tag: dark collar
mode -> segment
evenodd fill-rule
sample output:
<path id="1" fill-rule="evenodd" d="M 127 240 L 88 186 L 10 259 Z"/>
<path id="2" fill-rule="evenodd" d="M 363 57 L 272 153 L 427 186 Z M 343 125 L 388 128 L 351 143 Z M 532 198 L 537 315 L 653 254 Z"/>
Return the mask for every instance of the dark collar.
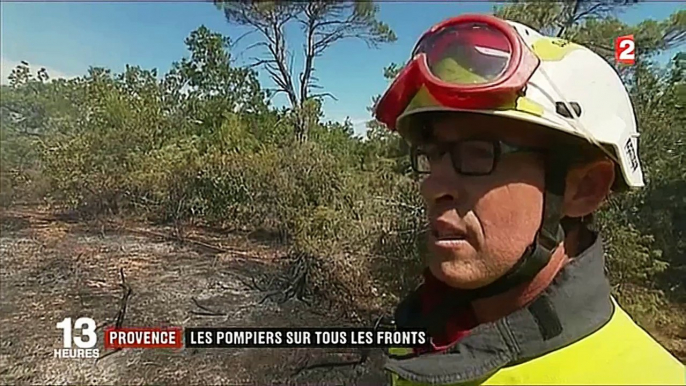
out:
<path id="1" fill-rule="evenodd" d="M 604 274 L 604 259 L 602 238 L 598 235 L 594 243 L 560 271 L 552 283 L 532 304 L 497 321 L 480 325 L 446 352 L 422 355 L 406 359 L 389 358 L 385 367 L 406 380 L 431 384 L 449 384 L 481 380 L 492 374 L 502 367 L 531 359 L 560 348 L 589 335 L 604 325 L 610 318 L 613 312 L 613 306 L 610 295 L 610 285 Z"/>

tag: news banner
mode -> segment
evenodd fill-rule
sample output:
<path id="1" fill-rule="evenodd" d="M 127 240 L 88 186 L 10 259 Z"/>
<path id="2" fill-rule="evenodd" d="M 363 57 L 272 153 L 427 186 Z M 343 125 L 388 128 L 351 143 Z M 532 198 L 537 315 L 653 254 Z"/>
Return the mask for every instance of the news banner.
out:
<path id="1" fill-rule="evenodd" d="M 413 329 L 355 328 L 334 327 L 330 328 L 270 328 L 248 327 L 174 327 L 108 327 L 103 330 L 104 350 L 140 348 L 147 349 L 220 348 L 357 348 L 420 347 L 430 343 L 426 331 Z M 72 318 L 67 318 L 56 324 L 56 328 L 63 330 L 62 348 L 54 350 L 54 358 L 98 358 L 101 354 L 97 346 L 96 322 L 91 318 L 83 317 L 77 319 L 72 323 Z"/>

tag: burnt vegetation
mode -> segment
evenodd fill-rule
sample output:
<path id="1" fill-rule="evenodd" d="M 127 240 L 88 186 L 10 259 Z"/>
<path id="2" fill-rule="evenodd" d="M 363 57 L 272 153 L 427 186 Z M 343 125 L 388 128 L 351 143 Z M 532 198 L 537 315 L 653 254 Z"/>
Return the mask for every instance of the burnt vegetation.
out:
<path id="1" fill-rule="evenodd" d="M 256 304 L 297 302 L 342 323 L 369 325 L 378 316 L 388 312 L 416 283 L 423 251 L 424 212 L 403 142 L 372 121 L 365 139 L 354 136 L 351 122 L 322 122 L 322 98 L 334 97 L 317 87 L 314 64 L 331 46 L 344 39 L 360 39 L 372 48 L 396 40 L 389 26 L 378 20 L 374 2 L 214 2 L 230 23 L 250 27 L 262 40 L 246 50 L 256 57 L 248 66 L 235 66 L 235 41 L 201 26 L 185 40 L 189 55 L 174 63 L 165 75 L 133 65 L 118 74 L 104 68 L 90 68 L 87 74 L 73 79 L 50 79 L 49 73 L 24 62 L 13 70 L 0 101 L 0 202 L 6 212 L 25 205 L 39 205 L 56 213 L 68 213 L 105 236 L 107 222 L 114 218 L 154 225 L 159 232 L 148 236 L 198 248 L 217 256 L 232 251 L 229 240 L 255 238 L 277 251 L 268 268 L 243 270 L 244 288 L 261 293 Z M 638 118 L 641 140 L 640 156 L 645 166 L 647 188 L 613 197 L 596 217 L 596 225 L 604 234 L 610 275 L 617 297 L 643 325 L 660 332 L 668 347 L 683 358 L 685 348 L 670 340 L 686 329 L 683 316 L 686 303 L 686 202 L 686 146 L 684 77 L 686 66 L 682 52 L 663 64 L 653 60 L 662 53 L 682 47 L 686 13 L 682 10 L 664 20 L 646 20 L 633 27 L 622 23 L 616 15 L 631 4 L 577 2 L 516 2 L 497 9 L 496 13 L 589 46 L 613 63 L 608 44 L 618 35 L 633 34 L 641 51 L 635 66 L 618 68 L 630 92 Z M 289 46 L 283 29 L 290 23 L 298 24 L 306 39 L 302 72 L 293 68 L 292 56 L 299 52 Z M 229 312 L 193 299 L 196 314 L 223 317 Z M 268 102 L 274 93 L 286 93 L 290 106 L 277 109 Z M 256 71 L 267 71 L 274 84 L 261 85 Z M 383 74 L 392 80 L 400 66 L 390 65 Z M 122 300 L 121 319 L 129 296 Z M 221 269 L 220 258 L 211 267 Z M 238 257 L 252 253 L 235 251 Z"/>

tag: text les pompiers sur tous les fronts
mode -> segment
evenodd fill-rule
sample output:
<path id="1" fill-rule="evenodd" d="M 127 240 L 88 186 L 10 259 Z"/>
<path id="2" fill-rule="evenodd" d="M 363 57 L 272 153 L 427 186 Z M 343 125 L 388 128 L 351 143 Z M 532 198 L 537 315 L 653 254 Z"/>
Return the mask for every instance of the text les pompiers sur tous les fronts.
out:
<path id="1" fill-rule="evenodd" d="M 419 330 L 404 330 L 394 331 L 365 328 L 186 328 L 184 332 L 185 338 L 185 347 L 208 348 L 249 348 L 262 347 L 266 348 L 325 347 L 347 348 L 360 347 L 415 347 L 422 346 L 428 343 L 428 337 L 425 331 Z"/>

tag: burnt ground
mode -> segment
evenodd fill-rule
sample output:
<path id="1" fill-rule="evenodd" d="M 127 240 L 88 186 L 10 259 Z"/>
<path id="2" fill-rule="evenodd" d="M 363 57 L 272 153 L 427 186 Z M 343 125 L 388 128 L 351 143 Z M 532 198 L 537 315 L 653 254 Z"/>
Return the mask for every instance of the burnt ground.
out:
<path id="1" fill-rule="evenodd" d="M 91 317 L 98 323 L 113 322 L 122 296 L 120 269 L 124 270 L 127 283 L 133 292 L 128 301 L 124 326 L 156 326 L 169 325 L 198 326 L 341 326 L 339 316 L 323 314 L 295 300 L 280 305 L 269 301 L 260 303 L 265 294 L 247 284 L 257 274 L 272 272 L 284 253 L 275 247 L 206 230 L 192 230 L 185 235 L 199 243 L 180 243 L 168 237 L 172 230 L 161 226 L 117 223 L 100 224 L 72 221 L 33 209 L 0 211 L 0 336 L 0 383 L 5 384 L 281 384 L 381 384 L 384 380 L 381 354 L 375 351 L 363 365 L 319 368 L 295 373 L 305 365 L 358 359 L 358 353 L 338 350 L 291 349 L 122 350 L 97 361 L 82 359 L 54 359 L 53 349 L 60 348 L 62 336 L 55 324 L 65 318 Z M 651 332 L 677 355 L 686 361 L 686 332 L 665 329 Z M 200 311 L 193 299 L 203 306 L 229 316 L 195 315 L 193 311 Z M 98 333 L 98 346 L 102 350 L 102 329 Z"/>
<path id="2" fill-rule="evenodd" d="M 119 269 L 123 268 L 131 292 L 123 326 L 161 326 L 166 325 L 199 326 L 340 326 L 338 316 L 315 313 L 312 308 L 293 300 L 280 305 L 268 300 L 259 305 L 265 294 L 247 284 L 256 273 L 269 272 L 282 254 L 277 249 L 208 232 L 189 234 L 196 240 L 203 240 L 204 244 L 176 242 L 156 235 L 171 234 L 165 227 L 101 226 L 57 219 L 45 212 L 14 210 L 2 212 L 0 219 L 0 293 L 0 383 L 5 384 L 289 384 L 381 384 L 383 380 L 381 353 L 373 353 L 363 365 L 319 368 L 294 373 L 305 365 L 326 362 L 352 361 L 360 357 L 356 351 L 313 349 L 241 349 L 123 350 L 101 359 L 96 363 L 91 359 L 53 359 L 53 350 L 62 346 L 62 332 L 54 325 L 66 318 L 91 317 L 98 323 L 111 322 L 119 309 L 122 292 Z M 193 298 L 202 306 L 230 316 L 195 315 L 192 311 L 203 311 L 194 304 Z M 98 347 L 104 355 L 102 329 L 98 329 Z M 225 253 L 209 246 L 219 246 Z"/>

